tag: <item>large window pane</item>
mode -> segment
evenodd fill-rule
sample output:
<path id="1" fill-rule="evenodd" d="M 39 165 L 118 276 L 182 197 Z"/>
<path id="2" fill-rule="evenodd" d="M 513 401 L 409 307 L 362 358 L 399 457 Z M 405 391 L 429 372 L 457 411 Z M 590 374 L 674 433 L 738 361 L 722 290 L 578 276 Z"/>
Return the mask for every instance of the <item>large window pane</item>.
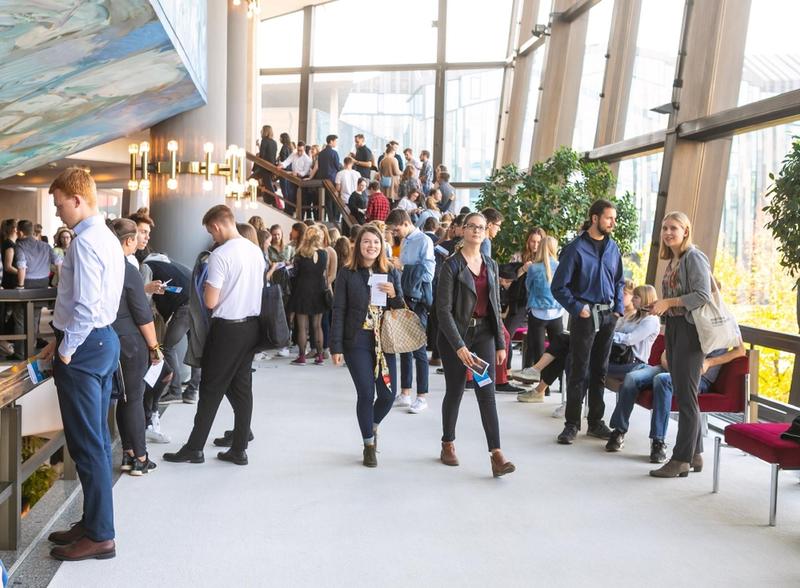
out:
<path id="1" fill-rule="evenodd" d="M 335 134 L 339 136 L 338 151 L 344 156 L 352 151 L 354 135 L 361 133 L 377 159 L 391 139 L 398 141 L 402 148 L 411 147 L 416 156 L 422 148 L 432 152 L 433 131 L 435 74 L 431 71 L 407 71 L 403 72 L 369 72 L 318 74 L 312 76 L 311 142 L 324 145 L 326 135 Z"/>
<path id="2" fill-rule="evenodd" d="M 276 141 L 282 132 L 287 132 L 293 141 L 296 141 L 298 132 L 300 79 L 300 75 L 286 75 L 282 76 L 261 76 L 261 125 L 272 125 Z"/>
<path id="3" fill-rule="evenodd" d="M 792 136 L 800 134 L 800 121 L 735 136 L 733 140 L 720 235 L 714 270 L 717 277 L 722 283 L 721 293 L 741 324 L 782 332 L 793 333 L 797 332 L 795 282 L 781 266 L 777 243 L 764 225 L 769 219 L 762 210 L 766 203 L 765 195 L 771 184 L 768 173 L 779 173 L 783 157 L 791 150 Z M 760 388 L 759 394 L 786 402 L 789 394 L 794 356 L 762 349 L 759 374 Z"/>
<path id="4" fill-rule="evenodd" d="M 600 104 L 600 95 L 602 88 L 606 63 L 605 53 L 607 52 L 614 0 L 604 0 L 590 10 L 586 41 L 576 122 L 573 140 L 573 146 L 576 150 L 584 151 L 593 149 Z"/>
<path id="5" fill-rule="evenodd" d="M 502 79 L 502 69 L 474 70 L 447 71 L 445 101 L 446 105 L 445 124 L 445 140 L 443 161 L 450 171 L 452 181 L 483 181 L 491 173 L 495 150 Z"/>
<path id="6" fill-rule="evenodd" d="M 620 162 L 617 174 L 618 180 L 616 194 L 620 196 L 627 192 L 634 194 L 639 223 L 639 235 L 633 246 L 633 252 L 626 264 L 630 274 L 637 284 L 644 283 L 650 250 L 660 174 L 662 165 L 663 153 L 658 152 L 648 155 L 624 160 Z"/>
<path id="7" fill-rule="evenodd" d="M 265 20 L 260 23 L 258 28 L 259 40 L 259 68 L 275 68 L 298 67 L 302 64 L 303 18 L 303 11 L 298 11 L 285 15 Z"/>
<path id="8" fill-rule="evenodd" d="M 642 5 L 628 112 L 626 120 L 625 137 L 631 137 L 666 128 L 669 115 L 652 112 L 651 109 L 671 102 L 672 89 L 680 39 L 684 2 L 675 0 L 643 0 Z"/>
<path id="9" fill-rule="evenodd" d="M 747 35 L 743 73 L 739 96 L 739 105 L 746 104 L 788 91 L 800 88 L 800 64 L 796 38 L 797 24 L 800 19 L 800 4 L 795 0 L 764 0 L 751 3 Z"/>
<path id="10" fill-rule="evenodd" d="M 436 62 L 437 30 L 432 24 L 437 18 L 437 2 L 429 0 L 405 0 L 401 3 L 394 0 L 338 0 L 315 7 L 312 63 L 317 66 L 368 65 L 419 63 L 432 63 Z"/>
<path id="11" fill-rule="evenodd" d="M 531 73 L 529 90 L 523 126 L 519 165 L 523 168 L 528 168 L 534 163 L 530 161 L 533 137 L 540 94 L 540 87 L 544 55 L 545 53 L 544 48 L 541 48 L 534 53 Z M 517 107 L 512 104 L 512 108 Z"/>
<path id="12" fill-rule="evenodd" d="M 507 57 L 509 33 L 511 21 L 512 0 L 495 0 L 491 3 L 484 0 L 448 0 L 447 23 L 447 43 L 446 58 L 448 62 L 500 61 Z"/>

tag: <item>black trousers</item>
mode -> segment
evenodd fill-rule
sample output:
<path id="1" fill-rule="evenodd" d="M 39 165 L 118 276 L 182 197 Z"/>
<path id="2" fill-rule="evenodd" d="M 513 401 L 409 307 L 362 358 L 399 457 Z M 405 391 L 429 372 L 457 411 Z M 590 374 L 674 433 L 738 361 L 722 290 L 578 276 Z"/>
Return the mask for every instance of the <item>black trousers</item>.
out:
<path id="1" fill-rule="evenodd" d="M 133 450 L 135 456 L 142 457 L 146 454 L 145 429 L 145 412 L 143 402 L 145 387 L 144 377 L 149 367 L 149 353 L 146 343 L 141 334 L 120 335 L 120 361 L 125 389 L 124 397 L 118 399 L 116 409 L 116 419 L 123 450 Z"/>
<path id="2" fill-rule="evenodd" d="M 489 364 L 488 372 L 493 382 L 482 387 L 476 385 L 475 390 L 482 422 L 489 450 L 500 449 L 499 426 L 495 397 L 495 366 L 496 360 L 495 337 L 489 324 L 485 321 L 477 327 L 468 330 L 465 342 L 470 350 Z M 438 342 L 446 383 L 446 391 L 442 406 L 443 435 L 441 441 L 450 442 L 455 441 L 455 432 L 461 400 L 463 396 L 466 380 L 466 368 L 447 339 L 440 334 Z"/>
<path id="3" fill-rule="evenodd" d="M 523 367 L 529 367 L 539 361 L 545 351 L 545 334 L 550 344 L 563 332 L 563 321 L 561 317 L 550 320 L 543 320 L 535 317 L 529 314 L 527 318 L 526 355 L 524 359 Z"/>
<path id="4" fill-rule="evenodd" d="M 516 330 L 525 324 L 526 316 L 526 309 L 522 307 L 517 309 L 509 310 L 507 316 L 503 319 L 503 323 L 511 338 L 513 338 Z M 511 366 L 513 357 L 513 345 L 509 345 L 506 363 L 507 368 L 511 370 Z M 522 367 L 528 367 L 527 364 Z"/>
<path id="5" fill-rule="evenodd" d="M 588 419 L 590 426 L 602 420 L 605 412 L 604 394 L 609 355 L 611 350 L 617 317 L 610 311 L 600 311 L 599 322 L 599 330 L 595 332 L 593 317 L 584 318 L 572 316 L 570 322 L 570 349 L 568 358 L 567 399 L 565 423 L 575 425 L 580 431 L 581 411 L 584 387 L 588 376 L 588 398 L 589 410 Z"/>
<path id="6" fill-rule="evenodd" d="M 235 451 L 244 451 L 247 447 L 253 406 L 251 365 L 253 360 L 255 347 L 259 339 L 259 327 L 257 319 L 253 317 L 244 322 L 233 322 L 214 318 L 205 343 L 201 365 L 201 379 L 198 397 L 198 405 L 193 428 L 186 445 L 191 450 L 202 450 L 207 440 L 222 398 L 227 397 L 234 411 L 234 429 L 232 447 Z"/>

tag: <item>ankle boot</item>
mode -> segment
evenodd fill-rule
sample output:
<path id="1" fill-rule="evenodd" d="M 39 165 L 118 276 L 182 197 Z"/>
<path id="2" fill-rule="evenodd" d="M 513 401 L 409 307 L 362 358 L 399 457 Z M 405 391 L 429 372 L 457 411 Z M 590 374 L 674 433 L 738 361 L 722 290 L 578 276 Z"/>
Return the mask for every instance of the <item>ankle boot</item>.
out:
<path id="1" fill-rule="evenodd" d="M 374 444 L 367 445 L 365 443 L 363 453 L 363 465 L 372 468 L 377 467 L 377 462 L 376 449 Z"/>
<path id="2" fill-rule="evenodd" d="M 650 476 L 662 478 L 688 477 L 690 468 L 690 464 L 686 462 L 680 462 L 671 458 L 668 462 L 658 469 L 650 471 Z"/>
<path id="3" fill-rule="evenodd" d="M 458 466 L 459 462 L 455 451 L 454 442 L 442 442 L 442 447 L 441 451 L 440 458 L 443 464 L 450 466 Z"/>
<path id="4" fill-rule="evenodd" d="M 703 467 L 703 459 L 702 454 L 697 453 L 693 457 L 690 466 L 694 472 L 698 473 L 702 471 Z"/>
<path id="5" fill-rule="evenodd" d="M 505 460 L 501 453 L 497 452 L 498 453 L 492 452 L 490 458 L 493 476 L 497 478 L 515 471 L 515 467 L 513 463 Z"/>

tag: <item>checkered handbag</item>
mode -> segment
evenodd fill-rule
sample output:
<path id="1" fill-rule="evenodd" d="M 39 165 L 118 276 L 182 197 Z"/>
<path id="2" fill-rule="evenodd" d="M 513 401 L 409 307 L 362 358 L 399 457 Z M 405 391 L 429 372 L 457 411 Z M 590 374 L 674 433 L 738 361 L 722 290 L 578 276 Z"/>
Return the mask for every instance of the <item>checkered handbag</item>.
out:
<path id="1" fill-rule="evenodd" d="M 406 353 L 415 351 L 426 345 L 427 341 L 426 331 L 416 313 L 406 308 L 386 310 L 382 313 L 381 329 L 381 345 L 384 353 Z"/>

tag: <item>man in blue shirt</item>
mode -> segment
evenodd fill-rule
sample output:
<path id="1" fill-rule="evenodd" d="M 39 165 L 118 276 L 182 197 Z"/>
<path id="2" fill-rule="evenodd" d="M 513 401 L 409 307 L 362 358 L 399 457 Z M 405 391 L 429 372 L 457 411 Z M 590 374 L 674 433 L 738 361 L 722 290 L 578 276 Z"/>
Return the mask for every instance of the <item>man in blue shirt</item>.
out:
<path id="1" fill-rule="evenodd" d="M 413 224 L 407 211 L 398 208 L 392 211 L 386 219 L 387 228 L 403 240 L 399 259 L 393 260 L 397 269 L 402 270 L 402 287 L 407 306 L 419 316 L 423 328 L 427 326 L 428 312 L 432 302 L 432 285 L 436 266 L 433 242 Z M 410 413 L 415 414 L 422 412 L 427 408 L 428 379 L 429 363 L 426 346 L 424 345 L 412 353 L 401 353 L 401 393 L 397 398 L 396 405 L 408 407 Z M 412 362 L 416 365 L 417 383 L 417 396 L 412 404 L 410 397 L 413 376 Z"/>
<path id="2" fill-rule="evenodd" d="M 107 421 L 113 378 L 119 359 L 119 338 L 111 326 L 116 318 L 122 292 L 126 262 L 119 240 L 107 227 L 97 208 L 95 182 L 87 172 L 78 168 L 67 168 L 50 186 L 57 214 L 77 234 L 67 252 L 62 266 L 52 324 L 57 339 L 39 354 L 42 359 L 53 357 L 53 371 L 68 449 L 76 464 L 83 492 L 84 506 L 82 519 L 68 530 L 49 534 L 49 540 L 58 545 L 51 552 L 52 557 L 61 560 L 107 559 L 115 556 L 112 486 L 112 455 Z"/>
<path id="3" fill-rule="evenodd" d="M 588 377 L 588 435 L 607 440 L 612 432 L 603 422 L 605 381 L 616 322 L 623 312 L 623 293 L 624 281 L 621 255 L 617 244 L 610 236 L 616 225 L 617 210 L 608 200 L 598 200 L 591 205 L 582 233 L 562 250 L 558 266 L 551 283 L 551 293 L 570 315 L 570 348 L 568 362 L 567 400 L 564 429 L 558 437 L 559 444 L 572 444 L 580 428 L 582 400 Z"/>
<path id="4" fill-rule="evenodd" d="M 328 135 L 326 138 L 326 147 L 318 154 L 316 162 L 311 172 L 311 177 L 318 180 L 329 180 L 335 184 L 337 174 L 342 168 L 339 155 L 335 148 L 339 137 L 335 135 Z M 333 201 L 333 195 L 326 191 L 326 196 L 325 207 L 328 221 L 338 222 L 340 216 L 338 210 Z"/>

